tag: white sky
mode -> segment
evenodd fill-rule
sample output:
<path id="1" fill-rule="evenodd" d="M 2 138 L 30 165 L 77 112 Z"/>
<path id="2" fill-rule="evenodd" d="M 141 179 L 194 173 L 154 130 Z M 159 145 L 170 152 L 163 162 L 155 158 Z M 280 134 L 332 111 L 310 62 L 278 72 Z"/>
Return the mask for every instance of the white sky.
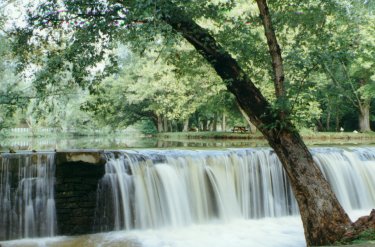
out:
<path id="1" fill-rule="evenodd" d="M 3 0 L 1 5 L 0 6 L 3 9 L 0 11 L 4 12 L 4 14 L 7 19 L 5 23 L 5 30 L 9 30 L 13 28 L 14 27 L 25 27 L 27 23 L 25 19 L 26 15 L 28 9 L 35 9 L 35 8 L 38 4 L 42 2 L 41 0 Z"/>

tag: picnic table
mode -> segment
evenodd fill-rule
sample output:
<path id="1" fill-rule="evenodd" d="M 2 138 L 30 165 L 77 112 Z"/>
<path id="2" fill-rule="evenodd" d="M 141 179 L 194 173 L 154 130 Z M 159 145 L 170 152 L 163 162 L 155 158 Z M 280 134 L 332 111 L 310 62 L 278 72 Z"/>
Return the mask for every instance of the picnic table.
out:
<path id="1" fill-rule="evenodd" d="M 244 133 L 248 131 L 249 130 L 245 127 L 243 126 L 234 126 L 232 129 L 233 134 L 235 132 L 237 132 Z"/>

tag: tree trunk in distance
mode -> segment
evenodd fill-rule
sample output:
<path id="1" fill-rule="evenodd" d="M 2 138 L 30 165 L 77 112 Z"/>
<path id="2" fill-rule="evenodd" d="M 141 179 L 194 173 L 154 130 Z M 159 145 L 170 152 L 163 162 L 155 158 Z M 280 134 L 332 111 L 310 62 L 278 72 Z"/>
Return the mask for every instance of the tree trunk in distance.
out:
<path id="1" fill-rule="evenodd" d="M 368 104 L 364 103 L 366 104 L 360 105 L 359 123 L 360 132 L 367 132 L 371 131 L 370 124 L 370 104 L 366 103 Z"/>
<path id="2" fill-rule="evenodd" d="M 241 113 L 244 118 L 250 127 L 251 134 L 252 132 L 253 134 L 256 133 L 257 128 L 256 127 L 250 120 L 250 119 L 247 115 L 246 113 L 236 101 L 239 110 L 240 110 Z"/>
<path id="3" fill-rule="evenodd" d="M 209 127 L 207 127 L 208 131 L 212 131 L 213 129 L 213 120 L 211 119 L 209 119 L 208 122 L 207 126 Z"/>
<path id="4" fill-rule="evenodd" d="M 173 122 L 174 121 L 170 120 L 168 121 L 167 122 L 169 127 L 168 128 L 170 132 L 174 132 L 174 130 L 173 125 L 174 127 Z"/>
<path id="5" fill-rule="evenodd" d="M 168 119 L 165 117 L 163 117 L 163 128 L 164 132 L 168 132 L 169 131 L 168 128 Z"/>
<path id="6" fill-rule="evenodd" d="M 189 118 L 188 118 L 184 120 L 183 132 L 188 132 L 189 130 Z"/>
<path id="7" fill-rule="evenodd" d="M 331 117 L 331 113 L 329 110 L 327 114 L 326 125 L 326 130 L 329 131 L 330 129 L 330 123 Z"/>
<path id="8" fill-rule="evenodd" d="M 203 118 L 201 121 L 202 127 L 202 131 L 207 131 L 207 126 L 208 122 L 207 118 Z"/>
<path id="9" fill-rule="evenodd" d="M 159 133 L 164 132 L 163 125 L 163 121 L 161 116 L 159 115 L 157 115 L 157 129 Z"/>
<path id="10" fill-rule="evenodd" d="M 213 122 L 212 132 L 213 131 L 215 131 L 216 133 L 217 129 L 217 116 L 218 118 L 217 113 L 214 113 Z"/>
<path id="11" fill-rule="evenodd" d="M 226 114 L 227 113 L 223 112 L 222 117 L 222 131 L 225 132 L 226 130 Z"/>
<path id="12" fill-rule="evenodd" d="M 336 115 L 336 132 L 339 132 L 341 128 L 340 123 L 340 117 L 338 113 Z"/>
<path id="13" fill-rule="evenodd" d="M 306 240 L 308 246 L 318 246 L 331 244 L 342 238 L 347 230 L 351 228 L 351 221 L 339 203 L 323 175 L 314 162 L 311 154 L 292 124 L 286 120 L 281 119 L 271 112 L 271 106 L 245 72 L 226 50 L 219 45 L 207 30 L 202 28 L 177 7 L 173 11 L 166 13 L 163 18 L 175 31 L 180 33 L 185 39 L 193 45 L 196 49 L 213 67 L 226 84 L 228 90 L 235 95 L 236 99 L 241 107 L 266 138 L 278 156 L 287 174 L 300 209 Z M 276 124 L 283 122 L 283 125 Z"/>
<path id="14" fill-rule="evenodd" d="M 324 131 L 325 129 L 321 121 L 321 119 L 318 119 L 316 120 L 317 124 L 317 130 L 320 131 Z"/>

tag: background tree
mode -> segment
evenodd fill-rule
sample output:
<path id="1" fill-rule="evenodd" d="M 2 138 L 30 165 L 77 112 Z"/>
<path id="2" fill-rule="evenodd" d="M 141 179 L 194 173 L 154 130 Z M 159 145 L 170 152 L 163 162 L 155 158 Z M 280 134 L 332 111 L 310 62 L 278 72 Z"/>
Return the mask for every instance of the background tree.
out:
<path id="1" fill-rule="evenodd" d="M 85 104 L 84 109 L 93 113 L 93 117 L 97 118 L 103 124 L 108 124 L 114 127 L 125 127 L 136 123 L 141 120 L 148 120 L 154 123 L 159 132 L 188 129 L 190 116 L 195 112 L 199 106 L 205 104 L 211 96 L 216 94 L 224 88 L 222 84 L 216 85 L 214 81 L 219 79 L 212 75 L 205 73 L 204 67 L 195 69 L 183 67 L 188 65 L 183 65 L 184 61 L 178 61 L 178 67 L 166 64 L 165 57 L 160 54 L 151 52 L 145 52 L 141 57 L 134 53 L 129 52 L 124 61 L 120 61 L 123 66 L 119 74 L 105 79 L 102 83 L 98 84 L 99 89 Z M 184 56 L 178 60 L 185 60 Z"/>
<path id="2" fill-rule="evenodd" d="M 28 87 L 21 80 L 20 76 L 16 75 L 15 66 L 16 68 L 16 62 L 12 56 L 10 43 L 8 38 L 5 33 L 0 30 L 0 57 L 2 58 L 0 62 L 0 130 L 7 128 L 12 127 L 16 120 L 15 117 L 17 110 L 24 108 L 27 106 L 29 99 L 29 95 L 23 91 Z M 0 16 L 0 20 L 2 19 Z"/>
<path id="3" fill-rule="evenodd" d="M 345 1 L 343 4 L 345 8 L 334 22 L 328 24 L 331 31 L 323 51 L 318 54 L 320 65 L 331 85 L 327 85 L 345 100 L 346 108 L 349 103 L 358 113 L 358 129 L 363 132 L 367 131 L 371 131 L 370 124 L 370 108 L 372 100 L 375 98 L 374 89 L 375 84 L 373 66 L 374 68 L 375 55 L 374 51 L 375 38 L 370 34 L 374 33 L 375 19 L 373 12 L 373 3 L 369 2 L 364 3 L 357 1 Z"/>

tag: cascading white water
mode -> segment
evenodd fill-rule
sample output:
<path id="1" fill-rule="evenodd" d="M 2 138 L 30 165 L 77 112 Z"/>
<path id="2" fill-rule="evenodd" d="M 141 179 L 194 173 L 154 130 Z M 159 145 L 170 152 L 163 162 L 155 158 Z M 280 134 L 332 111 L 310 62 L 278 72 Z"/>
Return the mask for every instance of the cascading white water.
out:
<path id="1" fill-rule="evenodd" d="M 98 206 L 104 201 L 112 203 L 99 206 L 97 214 L 98 218 L 97 222 L 104 230 L 115 229 L 136 229 L 155 228 L 166 226 L 181 226 L 196 223 L 202 223 L 217 219 L 223 221 L 242 218 L 250 218 L 273 217 L 296 214 L 298 210 L 289 185 L 276 155 L 268 150 L 252 150 L 213 151 L 144 151 L 140 153 L 122 153 L 116 158 L 110 155 L 106 167 L 106 174 L 102 180 Z M 109 217 L 114 217 L 111 221 Z"/>
<path id="2" fill-rule="evenodd" d="M 54 154 L 46 153 L 44 154 L 4 154 L 1 159 L 0 174 L 0 239 L 7 239 L 27 237 L 53 236 L 56 231 L 56 214 L 54 196 L 54 176 L 55 172 L 54 159 Z"/>
<path id="3" fill-rule="evenodd" d="M 367 209 L 375 206 L 375 149 L 361 148 L 357 148 L 353 150 L 335 149 L 316 149 L 314 153 L 314 159 L 330 184 L 338 199 L 346 211 L 350 211 L 358 209 Z"/>
<path id="4" fill-rule="evenodd" d="M 224 221 L 243 218 L 277 217 L 298 214 L 298 208 L 286 176 L 278 159 L 271 149 L 234 149 L 223 151 L 153 151 L 123 152 L 115 155 L 109 155 L 106 167 L 106 174 L 102 180 L 97 212 L 97 224 L 102 224 L 100 228 L 106 230 L 158 228 L 164 226 L 180 226 L 217 220 Z M 375 207 L 375 149 L 360 149 L 317 148 L 312 150 L 316 162 L 330 183 L 340 202 L 346 210 L 365 209 Z M 107 200 L 106 205 L 100 204 L 105 194 Z"/>

